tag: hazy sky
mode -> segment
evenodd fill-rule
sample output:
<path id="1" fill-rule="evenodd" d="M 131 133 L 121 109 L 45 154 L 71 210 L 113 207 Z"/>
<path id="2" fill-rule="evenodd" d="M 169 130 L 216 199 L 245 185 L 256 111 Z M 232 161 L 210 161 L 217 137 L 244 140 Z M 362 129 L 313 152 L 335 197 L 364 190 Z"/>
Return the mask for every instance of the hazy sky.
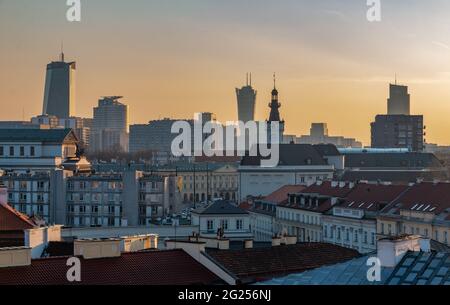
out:
<path id="1" fill-rule="evenodd" d="M 106 0 L 82 0 L 82 23 L 66 22 L 66 0 L 0 0 L 0 97 L 2 108 L 0 120 L 18 120 L 40 114 L 42 107 L 45 67 L 50 60 L 57 60 L 62 39 L 67 60 L 77 60 L 77 116 L 92 116 L 92 109 L 101 95 L 125 95 L 124 101 L 130 106 L 131 123 L 141 123 L 164 117 L 191 118 L 196 110 L 215 112 L 220 121 L 237 120 L 235 87 L 244 85 L 246 72 L 253 72 L 253 85 L 258 90 L 257 119 L 267 119 L 273 71 L 278 75 L 277 85 L 282 105 L 281 114 L 286 121 L 286 133 L 301 135 L 308 133 L 311 122 L 328 122 L 330 134 L 352 136 L 370 145 L 370 123 L 376 114 L 385 113 L 388 84 L 397 72 L 399 82 L 409 85 L 413 113 L 425 115 L 428 142 L 450 144 L 450 0 L 382 0 L 382 23 L 369 23 L 366 19 L 366 0 Z"/>

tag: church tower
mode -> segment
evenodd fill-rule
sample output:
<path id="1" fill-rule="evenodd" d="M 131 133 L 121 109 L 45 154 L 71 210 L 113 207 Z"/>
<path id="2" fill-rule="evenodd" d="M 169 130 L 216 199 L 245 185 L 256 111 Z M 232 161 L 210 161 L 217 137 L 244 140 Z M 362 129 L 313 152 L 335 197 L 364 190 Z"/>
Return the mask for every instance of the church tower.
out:
<path id="1" fill-rule="evenodd" d="M 280 106 L 281 108 L 281 103 L 279 102 L 278 95 L 278 91 L 276 88 L 276 77 L 275 72 L 273 76 L 274 83 L 274 87 L 271 93 L 271 101 L 268 106 L 271 108 L 269 118 L 267 122 L 268 126 L 268 130 L 267 134 L 268 138 L 268 143 L 271 143 L 271 138 L 272 140 L 271 133 L 272 135 L 271 124 L 273 122 L 278 122 L 279 124 L 279 139 L 278 143 L 280 144 L 283 142 L 284 126 L 285 122 L 281 118 L 279 110 Z"/>

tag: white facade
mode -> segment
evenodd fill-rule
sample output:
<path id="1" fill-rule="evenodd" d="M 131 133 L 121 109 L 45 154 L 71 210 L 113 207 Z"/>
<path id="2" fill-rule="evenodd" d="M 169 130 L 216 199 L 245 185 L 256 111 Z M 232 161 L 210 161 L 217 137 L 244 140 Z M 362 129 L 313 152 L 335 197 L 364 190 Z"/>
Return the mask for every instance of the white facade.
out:
<path id="1" fill-rule="evenodd" d="M 317 166 L 279 166 L 272 168 L 266 168 L 258 166 L 239 166 L 239 177 L 240 183 L 239 200 L 241 201 L 245 200 L 247 196 L 265 196 L 275 191 L 281 187 L 287 185 L 297 185 L 301 184 L 308 185 L 312 184 L 318 181 L 329 180 L 333 178 L 334 169 L 334 165 L 321 165 Z"/>
<path id="2" fill-rule="evenodd" d="M 248 214 L 227 214 L 207 215 L 197 214 L 193 212 L 191 217 L 193 226 L 198 226 L 200 235 L 207 237 L 216 237 L 218 229 L 223 227 L 224 231 L 224 237 L 231 239 L 242 239 L 253 238 L 250 228 L 250 218 Z"/>
<path id="3" fill-rule="evenodd" d="M 354 249 L 363 254 L 372 252 L 377 250 L 376 232 L 377 228 L 375 219 L 368 219 L 364 218 L 364 211 L 339 207 L 334 207 L 332 211 L 332 215 L 322 215 L 323 225 L 323 241 L 345 247 Z"/>

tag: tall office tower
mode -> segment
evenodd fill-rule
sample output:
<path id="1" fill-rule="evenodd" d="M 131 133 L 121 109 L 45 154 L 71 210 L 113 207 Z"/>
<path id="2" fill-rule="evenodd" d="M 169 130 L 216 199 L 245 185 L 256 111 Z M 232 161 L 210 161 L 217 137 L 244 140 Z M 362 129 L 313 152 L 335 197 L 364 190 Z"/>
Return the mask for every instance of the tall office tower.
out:
<path id="1" fill-rule="evenodd" d="M 108 96 L 99 100 L 98 107 L 94 107 L 94 112 L 93 123 L 90 140 L 90 149 L 93 151 L 104 151 L 118 149 L 124 151 L 128 151 L 128 106 L 117 101 L 123 97 L 119 96 Z"/>
<path id="2" fill-rule="evenodd" d="M 75 99 L 75 78 L 76 62 L 64 62 L 64 53 L 61 53 L 60 61 L 52 62 L 47 65 L 44 98 L 42 115 L 53 115 L 59 118 L 68 118 L 74 115 Z"/>
<path id="3" fill-rule="evenodd" d="M 399 85 L 395 84 L 390 84 L 390 96 L 388 99 L 388 115 L 410 115 L 410 96 L 408 93 L 408 87 L 406 86 Z"/>
<path id="4" fill-rule="evenodd" d="M 236 88 L 237 99 L 238 113 L 238 120 L 245 123 L 249 121 L 253 121 L 254 119 L 257 91 L 252 88 L 251 78 L 251 74 L 247 74 L 247 81 L 246 85 L 240 89 Z"/>

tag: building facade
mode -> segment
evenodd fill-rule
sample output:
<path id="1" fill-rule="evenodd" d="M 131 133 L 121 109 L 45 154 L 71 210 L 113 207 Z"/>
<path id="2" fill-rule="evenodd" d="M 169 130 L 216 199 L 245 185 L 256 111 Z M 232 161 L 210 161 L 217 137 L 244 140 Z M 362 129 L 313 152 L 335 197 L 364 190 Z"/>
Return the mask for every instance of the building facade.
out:
<path id="1" fill-rule="evenodd" d="M 371 123 L 371 146 L 374 148 L 406 148 L 412 151 L 423 151 L 424 147 L 424 133 L 425 127 L 422 115 L 376 115 L 375 122 Z"/>
<path id="2" fill-rule="evenodd" d="M 94 108 L 93 124 L 91 132 L 90 145 L 90 151 L 100 151 L 117 150 L 128 151 L 128 106 L 118 101 L 122 97 L 118 96 L 112 96 L 110 97 L 104 97 L 98 101 L 98 106 Z"/>

